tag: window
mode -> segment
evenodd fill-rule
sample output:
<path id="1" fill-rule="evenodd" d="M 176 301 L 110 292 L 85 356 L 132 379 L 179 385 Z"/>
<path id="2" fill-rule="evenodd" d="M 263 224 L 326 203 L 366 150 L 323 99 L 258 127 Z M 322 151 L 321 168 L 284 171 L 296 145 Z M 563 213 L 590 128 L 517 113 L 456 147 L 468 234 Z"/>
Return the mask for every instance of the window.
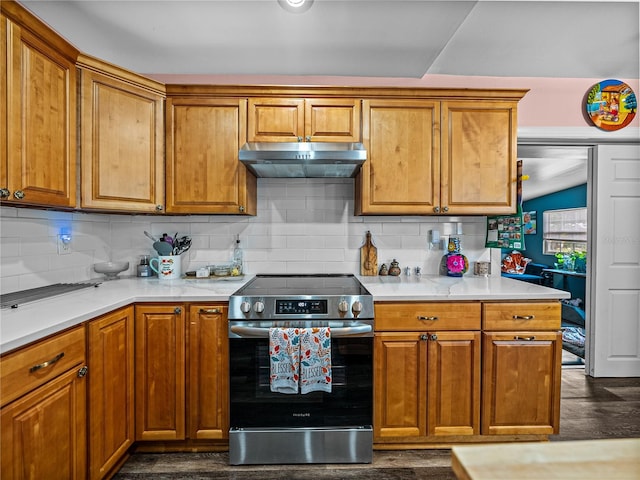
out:
<path id="1" fill-rule="evenodd" d="M 557 210 L 549 210 L 543 212 L 543 253 L 551 255 L 560 252 L 568 252 L 579 251 L 586 252 L 587 248 L 587 207 Z"/>

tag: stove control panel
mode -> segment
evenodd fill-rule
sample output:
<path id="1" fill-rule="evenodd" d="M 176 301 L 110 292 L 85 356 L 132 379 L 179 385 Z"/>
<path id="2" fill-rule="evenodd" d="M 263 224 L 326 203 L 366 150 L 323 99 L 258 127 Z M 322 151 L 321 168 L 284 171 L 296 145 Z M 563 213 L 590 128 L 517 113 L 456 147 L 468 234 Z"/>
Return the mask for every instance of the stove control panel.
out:
<path id="1" fill-rule="evenodd" d="M 310 319 L 315 318 L 319 319 L 334 318 L 373 318 L 373 301 L 364 301 L 362 296 L 347 296 L 331 298 L 281 298 L 265 296 L 261 297 L 237 297 L 231 296 L 229 304 L 229 318 L 238 320 L 247 319 L 280 319 L 297 317 Z"/>
<path id="2" fill-rule="evenodd" d="M 327 300 L 287 300 L 275 299 L 275 313 L 278 315 L 304 315 L 323 314 L 327 314 Z"/>

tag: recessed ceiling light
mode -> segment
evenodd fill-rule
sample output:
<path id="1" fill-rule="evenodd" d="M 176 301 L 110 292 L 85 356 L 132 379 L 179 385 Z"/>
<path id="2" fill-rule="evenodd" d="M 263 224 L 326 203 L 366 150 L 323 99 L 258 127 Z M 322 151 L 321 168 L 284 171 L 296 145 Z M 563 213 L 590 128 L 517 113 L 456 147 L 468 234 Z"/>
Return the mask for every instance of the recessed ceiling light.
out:
<path id="1" fill-rule="evenodd" d="M 305 12 L 309 10 L 313 4 L 314 0 L 278 0 L 279 5 L 285 10 L 289 12 L 296 13 L 301 13 Z"/>

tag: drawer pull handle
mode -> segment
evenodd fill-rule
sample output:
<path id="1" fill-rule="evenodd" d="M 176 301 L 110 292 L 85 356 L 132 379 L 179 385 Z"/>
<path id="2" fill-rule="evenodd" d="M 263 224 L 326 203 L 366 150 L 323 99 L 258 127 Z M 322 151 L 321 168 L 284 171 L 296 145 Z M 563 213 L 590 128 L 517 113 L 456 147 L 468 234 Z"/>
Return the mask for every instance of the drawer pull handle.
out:
<path id="1" fill-rule="evenodd" d="M 45 368 L 54 364 L 64 357 L 64 352 L 60 353 L 50 360 L 37 365 L 31 367 L 29 371 L 31 373 L 35 372 L 43 368 Z"/>
<path id="2" fill-rule="evenodd" d="M 513 315 L 512 319 L 513 318 L 515 320 L 531 320 L 535 319 L 535 315 L 523 315 L 525 316 L 517 315 Z"/>
<path id="3" fill-rule="evenodd" d="M 217 314 L 221 313 L 220 309 L 216 308 L 212 309 L 201 309 L 200 308 L 199 313 L 204 314 Z"/>
<path id="4" fill-rule="evenodd" d="M 439 319 L 439 317 L 435 316 L 417 316 L 418 320 L 429 321 L 435 321 Z"/>
<path id="5" fill-rule="evenodd" d="M 524 337 L 516 336 L 515 335 L 514 340 L 530 341 L 534 341 L 536 337 L 534 336 L 528 337 Z"/>

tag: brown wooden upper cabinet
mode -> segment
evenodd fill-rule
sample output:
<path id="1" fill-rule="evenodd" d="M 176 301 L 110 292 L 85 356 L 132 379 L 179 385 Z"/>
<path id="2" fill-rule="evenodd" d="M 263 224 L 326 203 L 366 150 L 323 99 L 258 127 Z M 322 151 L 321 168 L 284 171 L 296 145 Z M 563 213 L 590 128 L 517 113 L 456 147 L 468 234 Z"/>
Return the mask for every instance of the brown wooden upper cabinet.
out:
<path id="1" fill-rule="evenodd" d="M 360 142 L 361 100 L 349 98 L 310 98 L 306 99 L 294 98 L 248 98 L 248 124 L 247 141 L 252 142 L 285 142 L 308 141 L 344 142 Z"/>
<path id="2" fill-rule="evenodd" d="M 413 99 L 409 100 L 373 99 L 363 101 L 363 142 L 369 155 L 356 181 L 356 214 L 429 215 L 435 214 L 456 215 L 480 215 L 513 213 L 516 209 L 516 117 L 517 101 L 473 101 Z"/>
<path id="3" fill-rule="evenodd" d="M 162 85 L 83 56 L 79 62 L 81 66 L 81 208 L 149 213 L 164 213 L 164 99 Z"/>
<path id="4" fill-rule="evenodd" d="M 3 15 L 1 19 L 1 48 L 2 60 L 1 89 L 2 117 L 0 138 L 2 145 L 0 156 L 0 200 L 9 204 L 43 205 L 58 207 L 76 207 L 76 73 L 75 62 L 78 52 L 31 16 L 22 12 L 17 4 L 10 2 L 2 2 Z M 11 20 L 13 13 L 32 28 L 19 25 Z"/>
<path id="5" fill-rule="evenodd" d="M 239 149 L 246 142 L 246 122 L 247 100 L 243 98 L 168 97 L 166 107 L 166 213 L 238 214 L 254 216 L 257 212 L 257 180 L 238 160 Z"/>

